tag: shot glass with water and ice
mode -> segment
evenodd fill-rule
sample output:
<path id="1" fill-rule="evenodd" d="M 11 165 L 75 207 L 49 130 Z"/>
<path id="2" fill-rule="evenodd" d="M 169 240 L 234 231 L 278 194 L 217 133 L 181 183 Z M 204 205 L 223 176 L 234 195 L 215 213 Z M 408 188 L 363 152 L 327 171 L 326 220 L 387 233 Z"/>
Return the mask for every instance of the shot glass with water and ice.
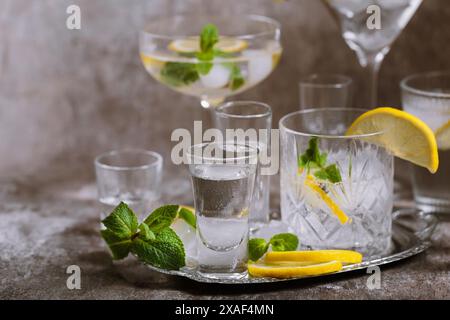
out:
<path id="1" fill-rule="evenodd" d="M 333 108 L 331 109 L 308 109 L 287 115 L 280 120 L 281 152 L 281 208 L 282 220 L 299 236 L 302 247 L 306 249 L 351 249 L 362 253 L 366 256 L 380 255 L 387 251 L 390 245 L 393 201 L 393 156 L 382 147 L 364 141 L 364 136 L 380 135 L 382 132 L 372 132 L 359 136 L 345 136 L 346 130 L 364 110 Z"/>
<path id="2" fill-rule="evenodd" d="M 202 144 L 193 146 L 188 154 L 189 168 L 192 180 L 195 210 L 197 221 L 197 234 L 196 238 L 197 250 L 198 271 L 210 277 L 243 277 L 246 271 L 248 237 L 249 227 L 248 222 L 257 165 L 258 150 L 252 146 L 240 144 L 233 142 Z"/>

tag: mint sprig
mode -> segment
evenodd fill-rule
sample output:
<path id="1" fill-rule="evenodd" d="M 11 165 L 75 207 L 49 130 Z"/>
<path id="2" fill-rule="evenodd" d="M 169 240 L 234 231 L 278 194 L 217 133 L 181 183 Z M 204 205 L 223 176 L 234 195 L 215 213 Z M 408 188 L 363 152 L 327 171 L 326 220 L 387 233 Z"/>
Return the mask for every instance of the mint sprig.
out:
<path id="1" fill-rule="evenodd" d="M 282 233 L 275 235 L 267 242 L 262 238 L 254 238 L 249 240 L 248 247 L 248 253 L 250 261 L 256 261 L 260 259 L 268 250 L 271 245 L 272 251 L 291 251 L 296 250 L 299 244 L 299 240 L 297 236 L 291 233 Z"/>
<path id="2" fill-rule="evenodd" d="M 298 166 L 299 168 L 307 170 L 307 174 L 308 173 L 312 172 L 315 177 L 322 180 L 327 180 L 332 183 L 342 182 L 342 178 L 339 169 L 336 164 L 331 164 L 327 165 L 327 153 L 320 151 L 318 144 L 318 137 L 313 137 L 309 140 L 308 147 L 303 154 L 299 156 L 298 161 Z"/>
<path id="3" fill-rule="evenodd" d="M 206 24 L 202 29 L 200 36 L 200 47 L 201 51 L 200 54 L 203 55 L 209 54 L 214 55 L 213 48 L 214 50 L 214 45 L 219 42 L 219 34 L 218 29 L 215 25 L 211 24 Z"/>
<path id="4" fill-rule="evenodd" d="M 168 205 L 157 209 L 151 213 L 143 223 L 139 224 L 136 215 L 125 203 L 121 202 L 113 211 L 109 216 L 105 218 L 102 222 L 106 229 L 101 231 L 101 235 L 109 247 L 112 253 L 113 259 L 122 259 L 128 256 L 130 252 L 134 253 L 141 261 L 160 268 L 172 270 L 182 268 L 185 264 L 185 252 L 183 243 L 170 226 L 177 216 L 179 205 Z"/>
<path id="5" fill-rule="evenodd" d="M 178 87 L 184 85 L 188 85 L 198 80 L 202 76 L 207 75 L 213 67 L 213 61 L 215 57 L 228 58 L 234 57 L 229 53 L 213 48 L 219 41 L 219 32 L 217 27 L 213 24 L 206 24 L 201 30 L 199 43 L 200 51 L 194 52 L 180 52 L 179 55 L 183 57 L 196 58 L 200 61 L 197 63 L 171 62 L 167 62 L 161 70 L 160 74 L 162 81 L 173 87 Z M 230 75 L 229 88 L 234 91 L 240 88 L 245 82 L 238 64 L 234 63 L 224 63 L 223 65 L 230 67 Z"/>

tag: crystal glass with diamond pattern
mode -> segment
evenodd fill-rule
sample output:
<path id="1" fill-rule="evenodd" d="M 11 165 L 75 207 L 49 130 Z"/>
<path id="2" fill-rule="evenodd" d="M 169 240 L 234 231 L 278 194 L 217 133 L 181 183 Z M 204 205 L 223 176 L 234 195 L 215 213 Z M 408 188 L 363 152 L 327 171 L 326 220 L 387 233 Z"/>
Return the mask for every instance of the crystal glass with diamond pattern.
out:
<path id="1" fill-rule="evenodd" d="M 352 123 L 365 110 L 331 108 L 329 109 L 308 109 L 286 115 L 280 120 L 281 140 L 281 207 L 282 219 L 299 237 L 302 246 L 306 249 L 347 249 L 359 251 L 366 256 L 382 255 L 390 248 L 393 199 L 393 156 L 383 148 L 365 141 L 365 137 L 384 134 L 380 132 L 374 132 L 364 135 L 346 137 L 345 132 Z"/>

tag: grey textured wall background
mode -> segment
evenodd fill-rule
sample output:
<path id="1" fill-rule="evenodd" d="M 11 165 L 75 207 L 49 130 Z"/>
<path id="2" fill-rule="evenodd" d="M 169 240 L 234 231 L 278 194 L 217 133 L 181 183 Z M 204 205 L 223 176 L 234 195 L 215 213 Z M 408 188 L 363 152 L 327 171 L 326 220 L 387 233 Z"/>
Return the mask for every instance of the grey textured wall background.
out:
<path id="1" fill-rule="evenodd" d="M 144 147 L 162 152 L 167 158 L 171 149 L 170 132 L 177 127 L 191 127 L 193 119 L 200 119 L 202 110 L 195 99 L 178 94 L 157 83 L 146 73 L 138 58 L 138 32 L 141 26 L 156 16 L 190 12 L 217 13 L 255 13 L 271 16 L 282 23 L 282 38 L 284 52 L 281 63 L 268 80 L 237 98 L 255 99 L 267 102 L 273 106 L 276 124 L 281 115 L 297 109 L 298 97 L 297 83 L 300 77 L 313 72 L 337 72 L 352 75 L 356 81 L 362 72 L 354 55 L 342 40 L 337 26 L 320 0 L 291 0 L 281 3 L 268 0 L 73 0 L 0 0 L 0 177 L 31 182 L 47 181 L 72 177 L 92 177 L 92 160 L 95 155 L 108 149 L 122 147 Z M 393 46 L 382 67 L 380 85 L 380 104 L 399 105 L 398 81 L 405 75 L 419 71 L 450 68 L 450 8 L 448 0 L 425 0 L 416 15 Z M 82 11 L 82 29 L 73 31 L 65 29 L 66 9 L 69 4 L 78 4 Z"/>

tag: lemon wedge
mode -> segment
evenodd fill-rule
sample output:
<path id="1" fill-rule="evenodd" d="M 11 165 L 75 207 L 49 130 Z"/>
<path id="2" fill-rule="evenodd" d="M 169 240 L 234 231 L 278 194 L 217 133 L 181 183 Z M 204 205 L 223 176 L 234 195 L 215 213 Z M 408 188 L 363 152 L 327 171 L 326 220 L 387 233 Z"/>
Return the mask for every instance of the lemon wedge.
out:
<path id="1" fill-rule="evenodd" d="M 199 37 L 191 37 L 183 39 L 178 39 L 173 41 L 168 45 L 168 49 L 180 53 L 189 53 L 196 52 L 200 51 Z M 238 39 L 231 37 L 220 37 L 219 42 L 215 44 L 214 48 L 227 53 L 232 53 L 239 52 L 247 48 L 248 44 L 245 40 Z"/>
<path id="2" fill-rule="evenodd" d="M 340 208 L 326 192 L 322 189 L 320 185 L 312 175 L 307 175 L 304 184 L 309 188 L 328 206 L 333 213 L 339 220 L 342 225 L 352 220 L 340 209 Z"/>
<path id="3" fill-rule="evenodd" d="M 251 276 L 256 277 L 268 277 L 284 279 L 285 278 L 291 278 L 309 276 L 313 276 L 331 273 L 336 272 L 342 269 L 342 263 L 338 261 L 332 261 L 330 262 L 317 264 L 313 264 L 302 266 L 275 266 L 260 264 L 248 264 L 248 272 Z"/>
<path id="4" fill-rule="evenodd" d="M 449 150 L 450 148 L 450 119 L 449 121 L 438 129 L 435 134 L 438 146 L 439 149 L 444 150 Z"/>
<path id="5" fill-rule="evenodd" d="M 313 250 L 309 251 L 295 251 L 273 252 L 268 252 L 265 257 L 265 263 L 275 263 L 298 262 L 310 262 L 321 263 L 333 261 L 338 261 L 345 264 L 361 263 L 363 256 L 359 252 L 348 250 Z"/>
<path id="6" fill-rule="evenodd" d="M 435 136 L 431 129 L 420 119 L 406 112 L 394 108 L 386 107 L 380 107 L 364 113 L 355 120 L 347 131 L 346 135 L 355 135 L 368 134 L 361 139 L 382 146 L 399 158 L 409 161 L 417 165 L 427 168 L 431 173 L 435 173 L 438 168 L 438 150 Z M 375 132 L 383 132 L 380 134 L 369 135 Z"/>

